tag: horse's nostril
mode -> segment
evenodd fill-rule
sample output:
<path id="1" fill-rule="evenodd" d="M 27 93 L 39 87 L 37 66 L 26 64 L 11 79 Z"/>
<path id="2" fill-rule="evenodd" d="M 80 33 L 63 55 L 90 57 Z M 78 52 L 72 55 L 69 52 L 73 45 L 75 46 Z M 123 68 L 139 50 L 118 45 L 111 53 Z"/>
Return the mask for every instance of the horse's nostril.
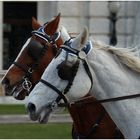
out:
<path id="1" fill-rule="evenodd" d="M 3 85 L 5 85 L 3 84 L 9 85 L 10 82 L 8 78 L 4 78 L 1 82 Z"/>
<path id="2" fill-rule="evenodd" d="M 31 103 L 28 103 L 27 110 L 31 120 L 36 121 L 39 117 L 37 113 L 36 112 L 36 107 L 33 103 L 29 102 Z"/>
<path id="3" fill-rule="evenodd" d="M 36 109 L 35 105 L 33 103 L 29 103 L 27 108 L 28 110 L 31 114 L 34 113 L 35 113 Z"/>

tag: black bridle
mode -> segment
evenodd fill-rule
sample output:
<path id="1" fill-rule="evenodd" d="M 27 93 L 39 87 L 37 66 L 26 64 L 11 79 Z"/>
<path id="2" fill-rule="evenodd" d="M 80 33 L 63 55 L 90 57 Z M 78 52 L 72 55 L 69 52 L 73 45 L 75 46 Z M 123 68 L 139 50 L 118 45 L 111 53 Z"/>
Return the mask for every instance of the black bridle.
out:
<path id="1" fill-rule="evenodd" d="M 22 84 L 23 89 L 27 91 L 28 94 L 32 88 L 32 84 L 34 84 L 30 81 L 32 81 L 32 75 L 35 70 L 38 69 L 41 59 L 44 55 L 48 47 L 48 43 L 49 45 L 50 43 L 55 50 L 58 48 L 56 42 L 60 36 L 60 32 L 57 32 L 52 36 L 47 35 L 44 31 L 44 26 L 41 27 L 37 30 L 36 31 L 32 31 L 32 34 L 42 39 L 46 42 L 48 42 L 44 44 L 41 50 L 41 54 L 37 57 L 39 58 L 33 62 L 35 63 L 30 67 L 26 65 L 18 63 L 19 62 L 13 62 L 13 64 L 24 72 L 25 74 L 21 80 L 17 82 L 17 86 L 19 84 Z M 42 45 L 41 43 L 40 45 Z"/>
<path id="2" fill-rule="evenodd" d="M 65 104 L 65 106 L 69 106 L 70 104 L 66 96 L 65 96 L 68 92 L 70 89 L 72 85 L 74 80 L 79 67 L 80 62 L 82 61 L 83 67 L 84 65 L 85 70 L 91 81 L 91 86 L 90 90 L 92 87 L 93 83 L 92 74 L 91 74 L 89 66 L 86 60 L 87 59 L 82 58 L 80 55 L 81 51 L 76 50 L 72 48 L 69 46 L 67 46 L 63 45 L 60 49 L 59 51 L 64 50 L 66 51 L 66 58 L 67 58 L 69 53 L 71 53 L 77 56 L 77 60 L 75 64 L 75 68 L 74 71 L 75 71 L 72 77 L 68 80 L 68 84 L 67 85 L 63 91 L 61 91 L 54 86 L 50 83 L 43 79 L 40 79 L 40 83 L 41 81 L 42 83 L 50 88 L 55 91 L 58 95 L 57 99 L 51 103 L 54 104 L 52 105 L 57 104 L 59 106 L 63 105 L 64 104 L 59 104 L 60 100 L 63 99 Z M 50 105 L 52 109 L 54 108 Z"/>

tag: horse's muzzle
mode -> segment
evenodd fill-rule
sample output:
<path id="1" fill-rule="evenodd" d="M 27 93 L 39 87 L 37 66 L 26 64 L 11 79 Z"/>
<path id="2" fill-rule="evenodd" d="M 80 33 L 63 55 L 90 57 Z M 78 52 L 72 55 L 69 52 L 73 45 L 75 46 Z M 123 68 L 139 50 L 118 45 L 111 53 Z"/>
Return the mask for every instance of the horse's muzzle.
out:
<path id="1" fill-rule="evenodd" d="M 38 116 L 36 112 L 36 108 L 34 104 L 32 103 L 28 103 L 27 110 L 27 111 L 29 115 L 31 120 L 35 121 L 38 120 Z"/>
<path id="2" fill-rule="evenodd" d="M 2 83 L 2 88 L 5 95 L 5 96 L 9 96 L 13 94 L 12 93 L 13 88 L 14 87 L 10 86 L 10 80 L 9 82 L 8 78 L 4 78 L 3 80 L 2 78 L 1 85 Z"/>

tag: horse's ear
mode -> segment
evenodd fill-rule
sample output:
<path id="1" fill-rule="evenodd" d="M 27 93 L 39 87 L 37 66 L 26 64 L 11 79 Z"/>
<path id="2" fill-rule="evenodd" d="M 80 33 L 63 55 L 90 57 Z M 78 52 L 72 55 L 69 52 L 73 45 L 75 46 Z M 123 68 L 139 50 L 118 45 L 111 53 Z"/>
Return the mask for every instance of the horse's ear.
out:
<path id="1" fill-rule="evenodd" d="M 65 41 L 70 39 L 70 35 L 68 33 L 67 29 L 63 26 L 61 25 L 59 28 L 59 29 L 61 33 L 61 37 L 63 41 L 64 43 Z"/>
<path id="2" fill-rule="evenodd" d="M 60 12 L 54 19 L 47 24 L 46 25 L 44 29 L 45 33 L 49 35 L 54 35 L 54 34 L 57 30 L 59 25 L 60 19 Z"/>
<path id="3" fill-rule="evenodd" d="M 37 21 L 35 17 L 32 17 L 32 26 L 33 30 L 36 30 L 40 28 L 41 26 L 39 22 Z"/>
<path id="4" fill-rule="evenodd" d="M 81 40 L 81 43 L 80 41 L 81 45 L 86 45 L 88 37 L 89 37 L 88 28 L 85 26 L 83 30 L 83 31 L 80 36 Z"/>
<path id="5" fill-rule="evenodd" d="M 83 31 L 76 37 L 72 43 L 72 47 L 78 50 L 80 50 L 86 45 L 88 37 L 88 31 L 87 27 L 84 27 Z"/>

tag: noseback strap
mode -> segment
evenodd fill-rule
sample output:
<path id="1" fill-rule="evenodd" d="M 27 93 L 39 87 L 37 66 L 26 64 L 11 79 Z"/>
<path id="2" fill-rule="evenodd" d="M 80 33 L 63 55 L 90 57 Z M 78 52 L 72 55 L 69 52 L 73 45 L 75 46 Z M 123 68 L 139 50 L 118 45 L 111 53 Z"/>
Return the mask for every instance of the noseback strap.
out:
<path id="1" fill-rule="evenodd" d="M 13 64 L 24 71 L 25 73 L 28 72 L 28 67 L 26 67 L 26 66 L 16 62 L 13 62 Z"/>
<path id="2" fill-rule="evenodd" d="M 62 92 L 59 90 L 54 86 L 48 82 L 42 79 L 40 79 L 40 83 L 41 82 L 52 89 L 57 93 L 58 93 L 61 98 L 63 99 L 66 104 L 68 104 L 68 103 L 67 99 L 63 93 L 64 92 Z"/>

